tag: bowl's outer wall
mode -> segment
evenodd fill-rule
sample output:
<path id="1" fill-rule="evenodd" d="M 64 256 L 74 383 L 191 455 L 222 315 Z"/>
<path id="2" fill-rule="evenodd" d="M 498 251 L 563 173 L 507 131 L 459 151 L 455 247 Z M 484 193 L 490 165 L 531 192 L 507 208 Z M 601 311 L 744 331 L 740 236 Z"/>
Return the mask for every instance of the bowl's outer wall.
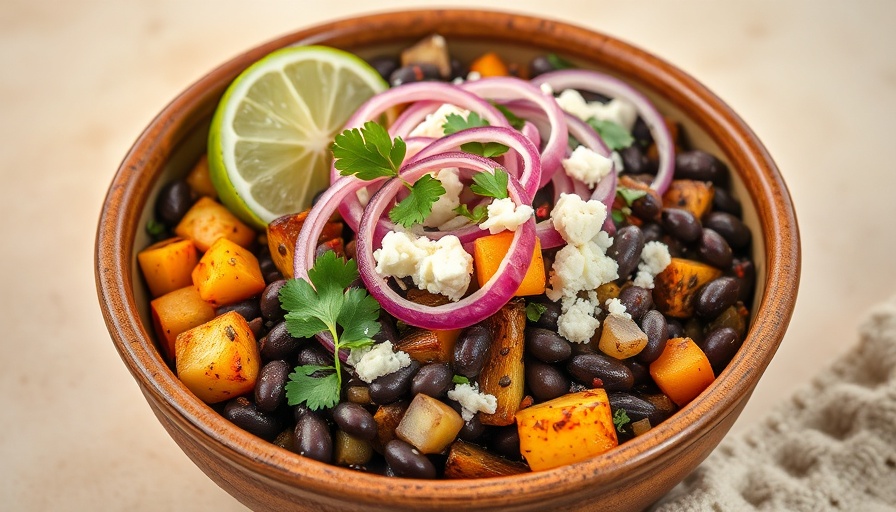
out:
<path id="1" fill-rule="evenodd" d="M 421 11 L 385 14 L 340 21 L 287 35 L 243 54 L 210 73 L 173 101 L 148 127 L 125 158 L 109 190 L 99 221 L 95 262 L 98 293 L 105 320 L 119 352 L 163 426 L 194 462 L 223 488 L 252 509 L 319 510 L 501 509 L 506 510 L 641 510 L 667 492 L 711 452 L 732 425 L 780 343 L 793 310 L 799 275 L 799 234 L 790 197 L 773 161 L 756 137 L 724 103 L 690 77 L 661 60 L 617 40 L 570 25 L 518 15 L 479 11 Z M 170 157 L 187 136 L 207 121 L 225 87 L 241 70 L 270 51 L 289 44 L 326 44 L 351 50 L 401 45 L 437 31 L 452 41 L 467 40 L 558 52 L 617 74 L 686 112 L 695 126 L 708 133 L 736 172 L 757 212 L 765 255 L 761 301 L 754 305 L 754 320 L 743 348 L 710 388 L 669 420 L 648 433 L 596 459 L 550 471 L 498 479 L 428 482 L 383 478 L 310 461 L 273 446 L 233 426 L 192 396 L 161 360 L 141 319 L 133 287 L 134 235 L 140 228 L 140 216 Z"/>

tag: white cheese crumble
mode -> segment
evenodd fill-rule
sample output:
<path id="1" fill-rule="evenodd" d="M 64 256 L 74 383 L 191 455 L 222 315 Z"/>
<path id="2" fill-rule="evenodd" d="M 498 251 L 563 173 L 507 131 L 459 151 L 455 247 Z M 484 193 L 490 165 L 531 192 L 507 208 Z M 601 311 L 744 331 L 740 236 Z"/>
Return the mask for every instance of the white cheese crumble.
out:
<path id="1" fill-rule="evenodd" d="M 581 245 L 595 238 L 599 233 L 607 215 L 606 206 L 598 200 L 584 200 L 576 194 L 561 193 L 560 197 L 553 209 L 551 215 L 552 224 L 567 243 L 574 245 Z"/>
<path id="2" fill-rule="evenodd" d="M 544 95 L 553 96 L 554 92 L 553 88 L 550 84 L 546 83 L 542 83 L 540 86 L 540 89 Z"/>
<path id="3" fill-rule="evenodd" d="M 611 298 L 606 301 L 607 310 L 609 314 L 612 314 L 624 317 L 631 320 L 631 315 L 627 311 L 626 307 L 621 302 L 618 298 Z"/>
<path id="4" fill-rule="evenodd" d="M 469 421 L 479 412 L 483 412 L 489 414 L 494 414 L 497 407 L 497 400 L 494 395 L 482 393 L 477 383 L 471 384 L 457 384 L 454 389 L 448 391 L 447 395 L 449 399 L 453 400 L 459 403 L 462 408 L 461 415 L 464 421 Z"/>
<path id="5" fill-rule="evenodd" d="M 452 235 L 445 236 L 438 240 L 431 240 L 424 236 L 418 237 L 405 232 L 390 231 L 383 238 L 381 248 L 374 252 L 374 258 L 377 262 L 376 271 L 379 276 L 401 278 L 410 276 L 419 289 L 424 289 L 432 293 L 442 294 L 454 301 L 460 300 L 469 286 L 473 269 L 473 257 L 464 250 L 458 238 Z"/>
<path id="6" fill-rule="evenodd" d="M 589 342 L 600 325 L 600 321 L 595 317 L 596 311 L 595 305 L 592 301 L 580 298 L 576 298 L 567 309 L 558 319 L 558 333 L 569 341 L 577 343 L 585 343 Z"/>
<path id="7" fill-rule="evenodd" d="M 571 89 L 563 90 L 557 98 L 557 102 L 563 110 L 585 121 L 593 117 L 600 120 L 611 121 L 619 125 L 630 133 L 638 115 L 635 107 L 627 101 L 617 98 L 612 99 L 606 103 L 598 102 L 587 102 L 578 91 Z"/>
<path id="8" fill-rule="evenodd" d="M 467 76 L 466 79 L 468 81 L 476 81 L 481 79 L 482 78 L 481 73 L 480 73 L 476 71 L 470 71 Z"/>
<path id="9" fill-rule="evenodd" d="M 615 260 L 606 255 L 604 249 L 593 240 L 581 245 L 566 245 L 557 253 L 553 264 L 550 279 L 550 288 L 545 291 L 550 299 L 555 301 L 564 296 L 575 296 L 579 291 L 593 290 L 603 284 L 618 279 L 618 265 Z"/>
<path id="10" fill-rule="evenodd" d="M 561 163 L 567 175 L 586 184 L 592 188 L 613 170 L 614 163 L 612 159 L 599 154 L 584 146 L 578 146 L 567 159 L 563 159 Z"/>
<path id="11" fill-rule="evenodd" d="M 469 110 L 461 109 L 451 104 L 443 104 L 434 112 L 426 116 L 425 120 L 413 129 L 408 135 L 410 137 L 423 137 L 440 138 L 445 135 L 443 127 L 447 119 L 450 114 L 456 114 L 466 119 L 469 114 Z"/>
<path id="12" fill-rule="evenodd" d="M 488 218 L 484 222 L 480 224 L 480 228 L 489 230 L 490 234 L 495 234 L 506 230 L 515 232 L 517 228 L 531 218 L 534 212 L 532 207 L 524 204 L 520 205 L 516 205 L 511 198 L 504 198 L 502 199 L 494 199 L 487 207 Z"/>
<path id="13" fill-rule="evenodd" d="M 459 171 L 458 168 L 445 168 L 436 173 L 434 177 L 439 181 L 446 192 L 439 197 L 433 205 L 431 213 L 427 216 L 423 223 L 424 227 L 438 227 L 455 218 L 458 214 L 453 210 L 460 205 L 459 197 L 463 187 L 458 175 Z"/>
<path id="14" fill-rule="evenodd" d="M 666 245 L 657 241 L 652 241 L 646 243 L 642 250 L 638 267 L 638 271 L 633 285 L 648 289 L 654 289 L 654 277 L 662 272 L 671 262 L 671 257 Z"/>
<path id="15" fill-rule="evenodd" d="M 386 341 L 373 346 L 351 351 L 347 362 L 353 366 L 358 377 L 366 383 L 370 383 L 379 377 L 390 374 L 411 364 L 411 357 L 403 351 L 394 351 L 392 342 Z"/>

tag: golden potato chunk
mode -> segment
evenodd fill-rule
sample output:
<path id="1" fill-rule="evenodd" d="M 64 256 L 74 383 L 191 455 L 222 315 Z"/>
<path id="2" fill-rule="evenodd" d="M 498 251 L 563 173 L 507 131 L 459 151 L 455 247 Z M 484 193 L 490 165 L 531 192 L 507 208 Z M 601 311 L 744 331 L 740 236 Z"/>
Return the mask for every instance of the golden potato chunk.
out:
<path id="1" fill-rule="evenodd" d="M 211 320 L 215 317 L 215 307 L 202 300 L 196 288 L 191 284 L 183 288 L 168 293 L 151 301 L 150 306 L 155 330 L 160 339 L 166 358 L 173 360 L 175 356 L 175 341 L 179 334 Z"/>
<path id="2" fill-rule="evenodd" d="M 460 415 L 448 405 L 427 395 L 420 393 L 415 396 L 395 430 L 396 437 L 412 445 L 424 454 L 440 453 L 455 440 L 464 423 Z"/>
<path id="3" fill-rule="evenodd" d="M 193 240 L 199 250 L 205 253 L 218 238 L 226 238 L 243 247 L 248 247 L 254 241 L 256 233 L 222 205 L 209 197 L 201 197 L 186 213 L 179 224 L 175 228 L 175 233 L 179 236 Z"/>
<path id="4" fill-rule="evenodd" d="M 626 359 L 640 353 L 646 345 L 648 340 L 647 336 L 639 327 L 635 321 L 622 315 L 609 314 L 604 322 L 600 337 L 599 348 L 602 352 L 617 359 Z"/>
<path id="5" fill-rule="evenodd" d="M 209 249 L 199 261 L 192 273 L 192 281 L 197 288 L 202 299 L 218 306 L 234 303 L 251 297 L 263 291 L 266 286 L 258 261 L 250 251 L 225 238 L 219 238 Z"/>
<path id="6" fill-rule="evenodd" d="M 670 264 L 659 274 L 654 279 L 653 297 L 656 308 L 663 314 L 678 318 L 688 318 L 694 315 L 694 306 L 698 290 L 705 284 L 723 274 L 719 269 L 700 262 L 679 258 L 672 258 Z"/>
<path id="7" fill-rule="evenodd" d="M 137 255 L 137 259 L 152 296 L 157 297 L 192 284 L 191 273 L 198 261 L 198 253 L 192 240 L 178 237 L 173 237 L 154 244 L 141 251 Z"/>

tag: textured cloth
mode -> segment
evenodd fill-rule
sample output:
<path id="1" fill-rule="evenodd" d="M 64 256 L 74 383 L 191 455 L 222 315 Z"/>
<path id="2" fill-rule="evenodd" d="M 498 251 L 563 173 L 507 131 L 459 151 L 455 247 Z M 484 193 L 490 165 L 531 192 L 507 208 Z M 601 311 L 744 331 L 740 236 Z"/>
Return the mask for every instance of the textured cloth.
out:
<path id="1" fill-rule="evenodd" d="M 817 375 L 811 384 L 801 389 L 756 425 L 741 434 L 727 437 L 702 465 L 651 509 L 655 512 L 769 510 L 780 511 L 896 511 L 896 303 L 895 299 L 876 308 L 861 328 L 859 344 L 831 367 Z"/>

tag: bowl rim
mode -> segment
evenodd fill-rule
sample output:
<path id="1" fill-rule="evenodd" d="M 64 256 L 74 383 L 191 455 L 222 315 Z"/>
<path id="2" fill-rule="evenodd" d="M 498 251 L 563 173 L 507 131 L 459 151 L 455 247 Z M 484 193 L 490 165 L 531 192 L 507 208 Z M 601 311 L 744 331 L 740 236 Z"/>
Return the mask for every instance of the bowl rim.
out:
<path id="1" fill-rule="evenodd" d="M 220 445 L 231 463 L 249 467 L 280 485 L 300 487 L 335 498 L 348 496 L 359 503 L 381 503 L 384 482 L 404 503 L 469 505 L 471 498 L 479 503 L 499 505 L 514 502 L 514 494 L 508 495 L 508 483 L 527 486 L 522 500 L 573 499 L 571 490 L 599 484 L 609 489 L 630 478 L 644 474 L 656 458 L 671 460 L 689 446 L 688 436 L 708 431 L 740 407 L 775 354 L 794 309 L 800 272 L 799 233 L 791 197 L 774 161 L 753 132 L 728 105 L 685 72 L 655 56 L 618 39 L 593 30 L 558 21 L 506 12 L 471 9 L 439 9 L 383 12 L 342 19 L 289 33 L 253 48 L 224 63 L 185 89 L 153 119 L 125 156 L 108 190 L 98 222 L 95 250 L 95 280 L 101 308 L 114 345 L 144 394 L 183 420 L 198 435 Z M 235 74 L 270 51 L 286 45 L 350 41 L 356 46 L 375 41 L 384 44 L 382 35 L 366 34 L 359 27 L 416 28 L 394 36 L 394 41 L 412 40 L 429 32 L 435 17 L 457 37 L 471 37 L 542 48 L 611 67 L 612 72 L 672 102 L 716 140 L 723 138 L 736 154 L 725 154 L 736 168 L 756 171 L 740 175 L 756 208 L 765 245 L 766 290 L 753 312 L 754 321 L 737 356 L 705 392 L 651 431 L 593 459 L 549 470 L 508 477 L 458 481 L 444 480 L 428 481 L 388 478 L 312 461 L 275 446 L 232 425 L 186 390 L 159 355 L 150 329 L 142 324 L 132 287 L 135 233 L 142 208 L 127 208 L 136 202 L 144 206 L 168 153 L 174 149 L 172 131 L 196 129 L 195 109 L 213 90 L 218 97 Z M 483 23 L 514 28 L 520 35 L 516 40 L 484 34 Z M 557 46 L 561 34 L 565 47 Z"/>

